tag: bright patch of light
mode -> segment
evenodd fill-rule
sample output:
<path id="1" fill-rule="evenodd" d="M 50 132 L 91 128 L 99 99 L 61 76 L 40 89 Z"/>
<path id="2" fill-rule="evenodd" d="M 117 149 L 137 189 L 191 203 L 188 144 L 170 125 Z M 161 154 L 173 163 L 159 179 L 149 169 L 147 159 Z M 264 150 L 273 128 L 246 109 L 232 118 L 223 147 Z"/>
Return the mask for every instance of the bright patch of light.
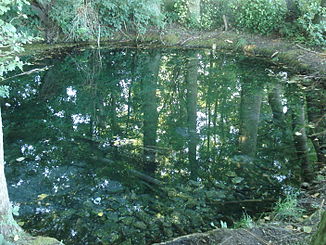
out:
<path id="1" fill-rule="evenodd" d="M 62 118 L 64 117 L 64 111 L 60 111 L 53 114 L 56 116 Z"/>
<path id="2" fill-rule="evenodd" d="M 39 86 L 41 82 L 41 78 L 40 75 L 36 75 L 34 78 L 34 82 L 38 84 Z"/>
<path id="3" fill-rule="evenodd" d="M 90 122 L 90 118 L 89 116 L 85 116 L 81 114 L 75 114 L 71 116 L 72 120 L 73 120 L 73 124 L 76 125 L 83 123 L 85 123 L 86 124 Z"/>
<path id="4" fill-rule="evenodd" d="M 69 86 L 66 90 L 66 92 L 68 96 L 67 101 L 69 101 L 76 102 L 77 92 L 77 90 L 70 86 L 70 88 Z"/>
<path id="5" fill-rule="evenodd" d="M 73 230 L 71 230 L 71 236 L 73 237 L 77 235 L 77 231 Z"/>
<path id="6" fill-rule="evenodd" d="M 101 197 L 95 197 L 97 198 L 93 199 L 93 203 L 97 205 L 99 205 L 101 202 Z"/>
<path id="7" fill-rule="evenodd" d="M 288 111 L 288 107 L 287 106 L 283 106 L 283 113 L 286 113 Z"/>

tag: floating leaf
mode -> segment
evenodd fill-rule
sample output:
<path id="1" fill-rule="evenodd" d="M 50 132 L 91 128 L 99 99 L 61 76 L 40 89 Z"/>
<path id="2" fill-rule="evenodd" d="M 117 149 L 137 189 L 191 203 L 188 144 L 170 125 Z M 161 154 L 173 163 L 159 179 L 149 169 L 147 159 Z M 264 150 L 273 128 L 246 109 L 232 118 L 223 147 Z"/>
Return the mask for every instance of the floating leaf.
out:
<path id="1" fill-rule="evenodd" d="M 312 227 L 308 226 L 304 226 L 303 229 L 304 232 L 307 233 L 311 233 L 312 231 Z"/>
<path id="2" fill-rule="evenodd" d="M 293 133 L 297 136 L 302 136 L 302 133 L 298 132 Z"/>
<path id="3" fill-rule="evenodd" d="M 294 230 L 294 227 L 292 225 L 288 225 L 284 228 L 291 230 Z"/>
<path id="4" fill-rule="evenodd" d="M 46 198 L 48 195 L 46 194 L 41 194 L 39 195 L 38 196 L 38 200 L 42 200 Z"/>
<path id="5" fill-rule="evenodd" d="M 271 217 L 270 216 L 266 216 L 265 215 L 264 220 L 269 221 L 271 220 Z"/>
<path id="6" fill-rule="evenodd" d="M 245 178 L 240 177 L 236 177 L 232 179 L 232 181 L 234 184 L 238 184 L 242 182 L 244 179 Z"/>
<path id="7" fill-rule="evenodd" d="M 99 212 L 98 215 L 100 217 L 101 217 L 105 214 L 103 212 Z"/>
<path id="8" fill-rule="evenodd" d="M 312 197 L 317 198 L 320 194 L 321 193 L 316 193 L 312 195 Z"/>
<path id="9" fill-rule="evenodd" d="M 21 162 L 21 161 L 25 160 L 25 157 L 20 157 L 16 159 L 17 162 Z"/>

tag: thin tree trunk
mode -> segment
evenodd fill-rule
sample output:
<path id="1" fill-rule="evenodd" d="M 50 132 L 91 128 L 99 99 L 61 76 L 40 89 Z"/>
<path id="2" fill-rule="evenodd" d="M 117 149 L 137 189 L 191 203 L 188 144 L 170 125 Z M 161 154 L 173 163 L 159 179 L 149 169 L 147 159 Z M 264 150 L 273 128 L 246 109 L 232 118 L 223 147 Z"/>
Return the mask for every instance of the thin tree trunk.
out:
<path id="1" fill-rule="evenodd" d="M 1 112 L 1 108 L 0 110 L 0 234 L 2 234 L 7 240 L 11 239 L 16 235 L 22 231 L 20 227 L 18 225 L 13 219 L 11 203 L 10 204 L 9 198 L 6 180 L 4 170 L 4 157 L 3 136 L 2 123 Z"/>
<path id="2" fill-rule="evenodd" d="M 293 132 L 294 142 L 298 158 L 299 158 L 301 167 L 301 176 L 303 180 L 308 182 L 312 180 L 311 177 L 311 173 L 309 161 L 308 150 L 309 152 L 308 144 L 308 140 L 305 127 L 306 122 L 305 117 L 305 106 L 303 101 L 299 98 L 298 98 L 292 106 L 291 111 L 292 109 L 292 116 Z"/>
<path id="3" fill-rule="evenodd" d="M 308 136 L 311 140 L 313 144 L 317 157 L 318 162 L 320 167 L 326 163 L 326 116 L 325 112 L 326 98 L 326 94 L 325 89 L 322 84 L 317 84 L 317 86 L 312 88 L 311 90 L 307 91 L 306 95 L 307 105 L 307 113 L 309 122 L 312 126 L 309 130 L 309 134 Z"/>
<path id="4" fill-rule="evenodd" d="M 201 0 L 192 0 L 188 1 L 188 17 L 191 22 L 195 24 L 199 24 L 200 23 L 201 15 L 201 9 L 200 4 L 201 6 Z"/>
<path id="5" fill-rule="evenodd" d="M 311 245 L 325 245 L 326 243 L 326 212 L 324 212 L 321 220 L 319 224 L 318 230 L 316 234 L 315 235 L 312 240 Z"/>
<path id="6" fill-rule="evenodd" d="M 195 52 L 192 56 L 191 54 L 187 65 L 187 72 L 185 77 L 187 86 L 187 123 L 189 136 L 188 145 L 188 155 L 190 167 L 191 175 L 195 179 L 197 176 L 198 165 L 196 157 L 197 139 L 197 103 L 198 85 L 197 81 L 198 75 L 198 60 L 197 55 Z"/>
<path id="7" fill-rule="evenodd" d="M 260 116 L 260 110 L 262 101 L 263 89 L 260 84 L 256 86 L 253 84 L 246 84 L 245 81 L 242 85 L 241 95 L 240 118 L 240 128 L 239 147 L 240 153 L 249 157 L 254 158 L 256 154 L 257 140 L 258 127 Z"/>
<path id="8" fill-rule="evenodd" d="M 143 107 L 142 105 L 143 113 L 143 129 L 144 163 L 144 171 L 148 173 L 154 173 L 157 167 L 156 159 L 156 154 L 155 147 L 156 149 L 157 131 L 158 122 L 157 101 L 157 97 L 156 93 L 158 76 L 160 65 L 161 54 L 156 52 L 151 53 L 146 65 L 147 65 L 147 69 L 148 75 L 146 75 L 142 81 L 142 85 Z"/>

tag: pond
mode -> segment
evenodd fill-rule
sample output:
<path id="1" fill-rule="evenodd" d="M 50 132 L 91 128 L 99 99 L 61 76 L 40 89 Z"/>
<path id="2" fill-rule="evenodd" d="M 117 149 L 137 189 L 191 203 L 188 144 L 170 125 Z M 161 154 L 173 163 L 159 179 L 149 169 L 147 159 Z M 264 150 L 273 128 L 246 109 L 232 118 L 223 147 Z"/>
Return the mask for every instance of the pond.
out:
<path id="1" fill-rule="evenodd" d="M 317 107 L 320 90 L 310 88 L 290 79 L 291 73 L 258 59 L 214 52 L 209 50 L 144 49 L 121 48 L 117 49 L 79 49 L 48 56 L 37 56 L 24 58 L 31 64 L 25 69 L 38 71 L 8 80 L 11 96 L 3 101 L 6 172 L 11 200 L 20 207 L 18 221 L 24 229 L 34 234 L 42 234 L 62 239 L 65 244 L 150 244 L 188 233 L 204 231 L 219 227 L 222 221 L 232 227 L 234 219 L 245 213 L 255 216 L 260 212 L 269 209 L 274 201 L 308 175 L 312 162 L 318 162 L 320 157 L 319 138 L 306 138 L 309 132 L 316 133 L 322 125 L 314 126 L 314 118 L 324 110 Z"/>

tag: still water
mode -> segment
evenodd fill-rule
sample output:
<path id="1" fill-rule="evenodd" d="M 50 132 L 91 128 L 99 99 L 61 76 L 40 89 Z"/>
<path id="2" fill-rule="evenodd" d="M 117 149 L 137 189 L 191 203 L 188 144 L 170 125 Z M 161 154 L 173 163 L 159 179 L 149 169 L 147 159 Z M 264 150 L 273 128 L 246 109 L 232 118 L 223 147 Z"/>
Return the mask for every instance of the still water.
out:
<path id="1" fill-rule="evenodd" d="M 308 141 L 306 155 L 298 154 L 298 137 L 303 134 L 301 122 L 309 125 L 309 119 L 299 120 L 301 111 L 307 109 L 304 93 L 307 89 L 290 79 L 290 73 L 255 59 L 218 53 L 208 50 L 109 49 L 105 50 L 76 50 L 46 57 L 26 57 L 31 64 L 25 69 L 46 69 L 10 80 L 10 98 L 3 100 L 6 170 L 11 200 L 20 206 L 20 215 L 17 219 L 24 229 L 36 234 L 43 234 L 61 239 L 67 244 L 149 244 L 180 235 L 217 228 L 224 219 L 231 227 L 233 218 L 247 212 L 254 215 L 257 210 L 245 205 L 224 205 L 229 202 L 253 199 L 266 200 L 274 199 L 291 185 L 297 182 L 306 163 L 318 160 L 318 148 Z"/>

